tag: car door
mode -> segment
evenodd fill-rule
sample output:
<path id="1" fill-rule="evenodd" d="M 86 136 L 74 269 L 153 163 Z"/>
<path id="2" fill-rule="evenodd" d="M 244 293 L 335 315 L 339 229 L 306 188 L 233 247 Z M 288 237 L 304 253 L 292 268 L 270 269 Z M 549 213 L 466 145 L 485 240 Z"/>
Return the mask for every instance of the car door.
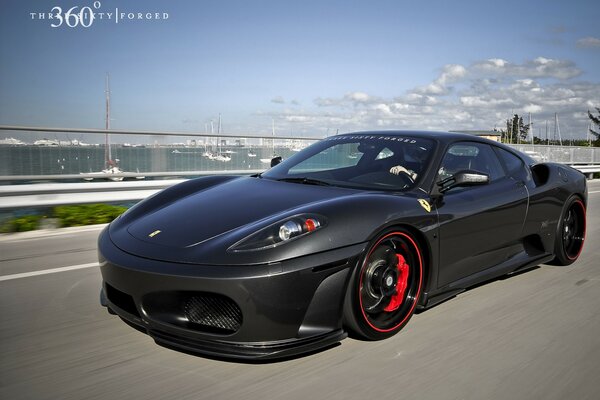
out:
<path id="1" fill-rule="evenodd" d="M 479 142 L 456 142 L 449 147 L 440 165 L 436 182 L 461 170 L 472 170 L 487 174 L 490 179 L 489 184 L 467 187 L 455 188 L 445 193 L 437 208 L 439 217 L 439 238 L 440 262 L 438 284 L 442 286 L 497 265 L 515 254 L 528 205 L 528 194 L 523 182 L 516 180 L 507 174 L 505 169 L 490 145 Z"/>

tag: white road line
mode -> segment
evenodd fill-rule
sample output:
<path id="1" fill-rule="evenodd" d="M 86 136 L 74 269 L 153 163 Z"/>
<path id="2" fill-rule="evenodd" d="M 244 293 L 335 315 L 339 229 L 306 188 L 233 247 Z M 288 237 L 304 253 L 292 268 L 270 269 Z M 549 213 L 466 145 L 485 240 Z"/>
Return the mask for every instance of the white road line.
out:
<path id="1" fill-rule="evenodd" d="M 588 194 L 591 194 L 600 193 L 600 191 L 591 191 L 593 192 L 588 192 Z"/>
<path id="2" fill-rule="evenodd" d="M 85 264 L 70 266 L 56 268 L 43 270 L 15 274 L 0 276 L 0 281 L 4 281 L 23 278 L 41 275 L 56 273 L 86 268 L 99 267 L 99 263 L 89 263 Z"/>

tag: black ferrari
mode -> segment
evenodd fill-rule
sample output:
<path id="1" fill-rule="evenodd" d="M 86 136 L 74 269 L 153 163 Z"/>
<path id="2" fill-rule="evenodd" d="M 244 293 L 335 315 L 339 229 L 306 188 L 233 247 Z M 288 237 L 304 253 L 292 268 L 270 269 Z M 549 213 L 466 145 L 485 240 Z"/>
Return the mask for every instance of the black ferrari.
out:
<path id="1" fill-rule="evenodd" d="M 135 205 L 103 231 L 98 242 L 102 280 L 101 303 L 128 323 L 148 333 L 157 343 L 186 351 L 227 358 L 262 359 L 288 357 L 329 346 L 350 335 L 370 340 L 387 339 L 403 328 L 417 309 L 427 308 L 452 297 L 478 283 L 544 263 L 567 265 L 577 260 L 583 247 L 586 225 L 587 186 L 584 175 L 568 166 L 551 163 L 538 163 L 507 146 L 469 135 L 441 132 L 386 131 L 345 134 L 327 138 L 307 148 L 261 174 L 250 176 L 212 176 L 189 180 L 169 188 Z"/>

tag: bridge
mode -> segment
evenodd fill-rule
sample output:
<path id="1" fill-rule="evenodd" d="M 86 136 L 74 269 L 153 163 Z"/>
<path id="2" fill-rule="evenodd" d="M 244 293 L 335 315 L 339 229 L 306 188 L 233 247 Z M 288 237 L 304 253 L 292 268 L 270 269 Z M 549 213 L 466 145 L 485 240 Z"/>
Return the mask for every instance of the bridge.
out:
<path id="1" fill-rule="evenodd" d="M 19 134 L 30 137 L 29 144 L 40 135 L 56 139 L 42 139 L 43 145 L 30 146 L 26 152 L 17 145 L 0 147 L 7 154 L 0 158 L 0 210 L 30 207 L 48 207 L 65 204 L 80 204 L 94 202 L 119 202 L 140 200 L 184 179 L 205 175 L 226 174 L 251 174 L 265 171 L 274 152 L 288 158 L 294 151 L 321 139 L 295 136 L 282 136 L 247 134 L 234 135 L 209 133 L 157 131 L 85 129 L 15 126 L 1 125 L 0 130 L 9 136 Z M 600 172 L 600 148 L 586 147 L 520 144 L 512 146 L 540 162 L 549 161 L 563 163 L 578 169 L 591 178 L 593 173 Z M 110 178 L 129 179 L 133 181 L 81 183 L 83 179 L 98 179 L 97 173 L 80 171 L 87 167 L 98 170 L 104 168 L 104 144 L 106 133 L 110 133 L 117 155 L 140 157 L 140 151 L 146 151 L 146 159 L 122 160 L 122 165 L 129 161 L 132 169 L 111 174 Z M 215 153 L 225 151 L 232 155 L 238 153 L 239 157 L 229 156 L 229 162 L 220 162 L 203 156 L 211 151 Z M 29 157 L 29 165 L 25 167 L 13 165 L 23 161 L 14 157 L 12 153 L 19 151 L 22 157 Z M 54 160 L 44 156 L 53 151 Z M 73 140 L 71 135 L 79 135 L 80 139 Z M 78 160 L 69 164 L 68 157 Z M 126 142 L 136 138 L 134 144 Z"/>

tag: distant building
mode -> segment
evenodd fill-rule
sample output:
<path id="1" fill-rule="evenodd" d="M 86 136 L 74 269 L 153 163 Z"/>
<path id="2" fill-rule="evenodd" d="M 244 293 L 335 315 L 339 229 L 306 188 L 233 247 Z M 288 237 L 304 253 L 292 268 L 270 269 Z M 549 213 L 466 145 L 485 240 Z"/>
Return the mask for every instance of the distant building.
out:
<path id="1" fill-rule="evenodd" d="M 457 130 L 455 131 L 450 131 L 452 132 L 469 134 L 485 138 L 491 140 L 500 142 L 501 140 L 501 133 L 496 131 L 474 130 Z"/>

